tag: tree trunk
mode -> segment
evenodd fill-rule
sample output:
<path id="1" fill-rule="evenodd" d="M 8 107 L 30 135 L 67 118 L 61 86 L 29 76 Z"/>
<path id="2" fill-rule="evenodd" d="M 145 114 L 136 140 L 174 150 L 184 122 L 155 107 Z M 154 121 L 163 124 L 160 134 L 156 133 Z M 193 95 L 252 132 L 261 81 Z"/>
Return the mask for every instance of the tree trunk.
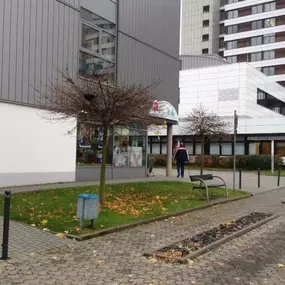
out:
<path id="1" fill-rule="evenodd" d="M 202 137 L 201 148 L 200 163 L 200 175 L 203 175 L 204 161 L 204 152 L 205 138 L 203 134 Z"/>
<path id="2" fill-rule="evenodd" d="M 105 126 L 103 128 L 103 140 L 102 159 L 100 177 L 99 196 L 100 205 L 103 206 L 104 206 L 104 196 L 106 180 L 106 167 L 107 163 L 108 145 L 108 132 L 109 128 Z"/>

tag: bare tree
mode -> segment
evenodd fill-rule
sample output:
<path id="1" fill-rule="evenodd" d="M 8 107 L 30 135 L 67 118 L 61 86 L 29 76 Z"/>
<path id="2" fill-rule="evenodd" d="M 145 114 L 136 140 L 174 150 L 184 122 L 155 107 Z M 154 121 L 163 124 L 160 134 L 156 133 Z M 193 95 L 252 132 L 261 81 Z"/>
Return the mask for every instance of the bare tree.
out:
<path id="1" fill-rule="evenodd" d="M 205 150 L 204 151 L 205 141 L 205 137 L 208 136 L 220 135 L 226 133 L 228 128 L 228 122 L 225 121 L 220 117 L 215 114 L 210 112 L 201 105 L 198 107 L 193 108 L 191 112 L 186 116 L 185 121 L 187 122 L 186 129 L 189 132 L 193 134 L 201 137 L 201 143 L 200 166 L 200 175 L 203 175 L 204 160 L 204 156 Z"/>
<path id="2" fill-rule="evenodd" d="M 108 135 L 111 129 L 115 127 L 127 127 L 132 123 L 136 123 L 143 127 L 146 127 L 155 120 L 151 117 L 150 112 L 154 100 L 151 91 L 157 83 L 155 83 L 145 87 L 134 84 L 130 86 L 125 85 L 115 86 L 113 82 L 108 74 L 103 76 L 93 75 L 78 75 L 73 78 L 66 73 L 60 73 L 62 78 L 55 83 L 49 83 L 44 93 L 37 89 L 41 96 L 44 96 L 49 114 L 47 119 L 57 121 L 62 121 L 74 118 L 78 122 L 87 123 L 96 126 L 103 127 L 103 141 L 102 158 L 100 178 L 100 188 L 99 192 L 100 198 L 100 204 L 104 205 L 104 194 L 106 178 L 106 172 L 108 145 Z"/>

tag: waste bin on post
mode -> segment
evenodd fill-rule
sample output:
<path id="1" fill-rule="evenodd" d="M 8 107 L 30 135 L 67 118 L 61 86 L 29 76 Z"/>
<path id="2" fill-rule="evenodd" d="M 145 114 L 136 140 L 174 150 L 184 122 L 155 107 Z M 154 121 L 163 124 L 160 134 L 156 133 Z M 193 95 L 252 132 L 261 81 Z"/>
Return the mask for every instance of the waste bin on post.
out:
<path id="1" fill-rule="evenodd" d="M 77 217 L 80 221 L 80 228 L 83 228 L 84 222 L 84 220 L 91 220 L 91 227 L 93 227 L 93 223 L 95 218 L 98 218 L 99 212 L 99 195 L 86 194 L 82 194 L 78 196 L 77 209 Z"/>

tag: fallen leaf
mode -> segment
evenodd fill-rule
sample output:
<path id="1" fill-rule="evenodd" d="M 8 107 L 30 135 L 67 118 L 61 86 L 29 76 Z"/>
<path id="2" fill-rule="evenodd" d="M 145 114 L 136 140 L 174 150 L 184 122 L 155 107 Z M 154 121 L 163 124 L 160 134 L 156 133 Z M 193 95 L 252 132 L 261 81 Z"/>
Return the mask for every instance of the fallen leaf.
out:
<path id="1" fill-rule="evenodd" d="M 22 201 L 26 203 L 28 200 L 26 199 L 22 199 Z"/>
<path id="2" fill-rule="evenodd" d="M 278 266 L 278 268 L 284 268 L 284 264 L 279 263 Z"/>
<path id="3" fill-rule="evenodd" d="M 101 265 L 99 264 L 104 264 L 106 262 L 102 260 L 99 260 L 94 263 Z"/>
<path id="4" fill-rule="evenodd" d="M 47 224 L 48 222 L 48 220 L 42 220 L 41 223 L 43 225 Z"/>
<path id="5" fill-rule="evenodd" d="M 156 263 L 158 261 L 157 258 L 153 258 L 155 257 L 151 258 L 151 263 Z"/>
<path id="6" fill-rule="evenodd" d="M 57 237 L 61 239 L 66 239 L 66 238 L 65 234 L 61 233 L 59 233 L 55 235 Z"/>
<path id="7" fill-rule="evenodd" d="M 36 225 L 35 224 L 31 224 L 31 227 L 35 227 Z"/>
<path id="8" fill-rule="evenodd" d="M 49 229 L 47 228 L 43 228 L 43 231 L 47 231 L 48 233 Z"/>

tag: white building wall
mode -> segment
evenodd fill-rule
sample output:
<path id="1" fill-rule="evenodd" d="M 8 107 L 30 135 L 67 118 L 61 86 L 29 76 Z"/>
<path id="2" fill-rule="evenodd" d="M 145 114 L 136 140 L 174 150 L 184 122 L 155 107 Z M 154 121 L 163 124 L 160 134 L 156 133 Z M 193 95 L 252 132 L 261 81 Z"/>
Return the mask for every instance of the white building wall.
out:
<path id="1" fill-rule="evenodd" d="M 261 118 L 265 116 L 269 118 L 279 118 L 283 116 L 261 106 L 257 105 L 257 87 L 279 99 L 285 102 L 285 89 L 281 86 L 248 64 L 244 63 L 234 64 L 207 68 L 184 70 L 180 72 L 180 100 L 179 113 L 180 117 L 185 117 L 186 114 L 190 112 L 192 108 L 201 104 L 209 110 L 223 117 L 228 117 L 233 115 L 234 110 L 237 110 L 238 114 L 243 117 Z"/>
<path id="2" fill-rule="evenodd" d="M 49 183 L 75 181 L 76 159 L 76 132 L 69 136 L 68 132 L 74 128 L 75 121 L 61 122 L 60 123 L 50 122 L 43 118 L 47 115 L 46 111 L 33 108 L 3 103 L 0 102 L 0 131 L 1 135 L 0 146 L 0 187 Z"/>

